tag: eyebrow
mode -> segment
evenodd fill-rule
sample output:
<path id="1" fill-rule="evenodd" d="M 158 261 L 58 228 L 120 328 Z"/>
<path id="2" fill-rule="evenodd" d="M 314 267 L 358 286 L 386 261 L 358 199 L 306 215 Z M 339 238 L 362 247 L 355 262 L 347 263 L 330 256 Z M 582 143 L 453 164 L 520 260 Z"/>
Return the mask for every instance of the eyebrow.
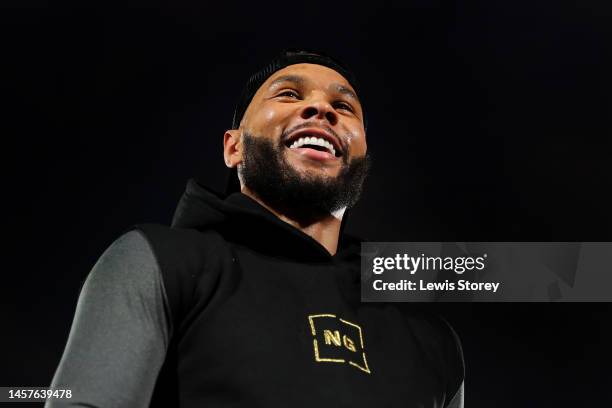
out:
<path id="1" fill-rule="evenodd" d="M 299 85 L 303 85 L 305 82 L 304 78 L 300 76 L 296 75 L 283 75 L 276 79 L 271 83 L 269 88 L 272 88 L 284 82 L 292 82 Z"/>
<path id="2" fill-rule="evenodd" d="M 337 83 L 332 85 L 335 86 L 336 91 L 357 101 L 359 101 L 359 99 L 355 93 L 352 90 L 345 86 Z"/>

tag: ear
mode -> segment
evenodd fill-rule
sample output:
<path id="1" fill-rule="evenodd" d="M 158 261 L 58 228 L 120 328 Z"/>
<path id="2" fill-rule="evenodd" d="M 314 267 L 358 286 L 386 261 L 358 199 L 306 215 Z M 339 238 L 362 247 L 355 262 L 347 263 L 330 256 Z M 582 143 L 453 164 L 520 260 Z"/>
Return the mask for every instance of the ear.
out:
<path id="1" fill-rule="evenodd" d="M 227 167 L 232 168 L 236 167 L 242 160 L 242 141 L 240 137 L 240 132 L 237 128 L 232 130 L 227 130 L 224 135 L 224 160 Z"/>

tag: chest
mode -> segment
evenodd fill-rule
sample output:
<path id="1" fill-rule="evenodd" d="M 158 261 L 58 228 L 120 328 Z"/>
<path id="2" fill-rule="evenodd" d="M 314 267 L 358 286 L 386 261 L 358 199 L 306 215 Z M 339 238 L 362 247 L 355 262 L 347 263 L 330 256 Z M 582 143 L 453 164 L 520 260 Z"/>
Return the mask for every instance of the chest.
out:
<path id="1" fill-rule="evenodd" d="M 196 299 L 189 326 L 181 335 L 178 366 L 182 386 L 211 406 L 241 405 L 256 406 L 311 406 L 323 403 L 328 406 L 411 406 L 407 401 L 426 407 L 440 406 L 444 398 L 442 379 L 415 336 L 408 335 L 398 315 L 379 305 L 362 304 L 358 301 L 359 282 L 350 279 L 346 271 L 335 269 L 343 266 L 298 264 L 248 253 L 238 253 L 232 263 L 222 271 L 213 295 L 201 302 Z"/>

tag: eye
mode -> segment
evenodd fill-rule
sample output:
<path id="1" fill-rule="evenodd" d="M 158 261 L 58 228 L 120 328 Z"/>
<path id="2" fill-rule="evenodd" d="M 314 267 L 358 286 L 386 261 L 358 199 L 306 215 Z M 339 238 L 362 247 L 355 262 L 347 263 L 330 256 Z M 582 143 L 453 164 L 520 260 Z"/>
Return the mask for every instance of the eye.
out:
<path id="1" fill-rule="evenodd" d="M 296 91 L 292 90 L 285 90 L 283 91 L 276 96 L 284 96 L 291 97 L 297 99 L 299 99 L 299 95 Z"/>
<path id="2" fill-rule="evenodd" d="M 354 111 L 353 107 L 349 104 L 345 102 L 339 101 L 334 104 L 334 107 L 337 109 L 341 109 L 346 110 L 351 112 L 355 112 Z"/>

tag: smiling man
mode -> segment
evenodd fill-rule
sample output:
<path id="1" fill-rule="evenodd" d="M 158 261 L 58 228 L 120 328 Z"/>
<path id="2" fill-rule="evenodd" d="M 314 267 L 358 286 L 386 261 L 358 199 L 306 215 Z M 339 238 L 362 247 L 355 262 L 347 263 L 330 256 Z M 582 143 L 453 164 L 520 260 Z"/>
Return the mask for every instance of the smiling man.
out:
<path id="1" fill-rule="evenodd" d="M 224 134 L 224 160 L 232 172 L 226 196 L 212 193 L 195 180 L 190 180 L 170 227 L 154 224 L 136 225 L 116 240 L 99 259 L 84 284 L 66 349 L 51 385 L 73 390 L 70 402 L 49 401 L 47 406 L 118 407 L 162 406 L 167 407 L 281 407 L 342 406 L 463 407 L 463 360 L 459 342 L 453 330 L 441 319 L 383 304 L 360 303 L 360 241 L 342 232 L 347 210 L 358 201 L 368 170 L 365 115 L 356 80 L 347 68 L 328 56 L 304 51 L 286 51 L 250 78 L 238 102 L 232 128 Z"/>
<path id="2" fill-rule="evenodd" d="M 363 112 L 360 102 L 348 81 L 338 72 L 326 66 L 307 63 L 297 63 L 279 70 L 262 85 L 254 95 L 240 124 L 234 123 L 235 129 L 226 132 L 224 142 L 225 162 L 230 167 L 238 167 L 242 193 L 254 199 L 288 223 L 302 230 L 320 243 L 333 255 L 337 248 L 340 224 L 344 210 L 358 200 L 368 167 Z"/>

